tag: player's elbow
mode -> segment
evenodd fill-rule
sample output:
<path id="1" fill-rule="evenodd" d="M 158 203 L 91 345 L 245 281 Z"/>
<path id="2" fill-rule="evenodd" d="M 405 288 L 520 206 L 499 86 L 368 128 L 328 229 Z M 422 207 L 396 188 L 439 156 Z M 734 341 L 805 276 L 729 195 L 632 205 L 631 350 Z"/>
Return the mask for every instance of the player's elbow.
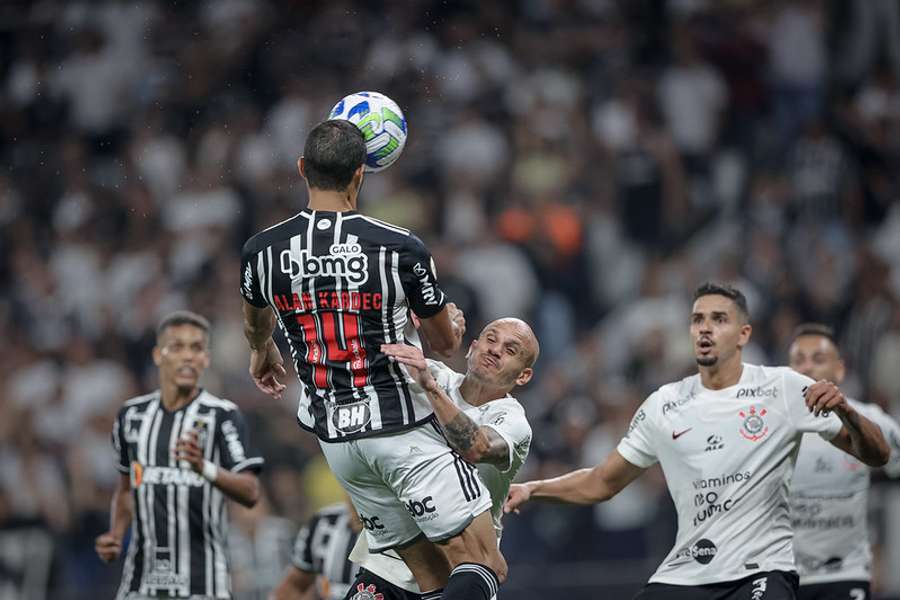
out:
<path id="1" fill-rule="evenodd" d="M 252 508 L 260 501 L 260 486 L 258 481 L 254 476 L 252 481 L 248 481 L 248 485 L 244 491 L 245 492 L 235 499 L 243 506 L 247 508 Z"/>
<path id="2" fill-rule="evenodd" d="M 877 468 L 882 467 L 887 464 L 890 458 L 890 449 L 884 440 L 882 438 L 877 445 L 872 457 L 872 462 L 867 463 L 869 466 Z"/>

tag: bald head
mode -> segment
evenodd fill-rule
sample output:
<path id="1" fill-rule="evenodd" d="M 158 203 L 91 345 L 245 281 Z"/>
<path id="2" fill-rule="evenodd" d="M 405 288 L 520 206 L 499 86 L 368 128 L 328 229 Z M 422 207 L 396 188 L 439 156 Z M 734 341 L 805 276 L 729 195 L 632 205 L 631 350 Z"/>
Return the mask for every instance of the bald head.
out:
<path id="1" fill-rule="evenodd" d="M 521 343 L 524 354 L 526 367 L 533 367 L 539 356 L 540 350 L 539 343 L 532 329 L 528 323 L 520 319 L 512 317 L 507 317 L 495 320 L 487 324 L 481 332 L 479 337 L 491 329 L 506 329 Z"/>

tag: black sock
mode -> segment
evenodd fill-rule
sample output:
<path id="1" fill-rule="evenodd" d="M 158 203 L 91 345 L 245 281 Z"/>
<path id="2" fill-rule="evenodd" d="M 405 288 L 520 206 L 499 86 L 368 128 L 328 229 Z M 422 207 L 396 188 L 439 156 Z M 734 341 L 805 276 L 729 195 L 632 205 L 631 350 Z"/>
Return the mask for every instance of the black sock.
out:
<path id="1" fill-rule="evenodd" d="M 496 595 L 499 587 L 499 581 L 493 570 L 485 565 L 474 563 L 462 563 L 452 570 L 448 582 L 443 591 L 442 600 L 489 600 Z"/>
<path id="2" fill-rule="evenodd" d="M 418 596 L 419 600 L 439 600 L 441 599 L 444 588 L 439 588 L 428 592 L 423 593 Z"/>

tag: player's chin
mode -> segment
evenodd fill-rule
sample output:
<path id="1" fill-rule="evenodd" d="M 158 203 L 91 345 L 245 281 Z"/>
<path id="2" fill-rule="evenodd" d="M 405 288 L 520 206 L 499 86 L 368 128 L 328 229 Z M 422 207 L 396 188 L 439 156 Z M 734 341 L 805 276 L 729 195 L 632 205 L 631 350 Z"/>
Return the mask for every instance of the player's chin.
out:
<path id="1" fill-rule="evenodd" d="M 708 367 L 713 366 L 717 363 L 718 357 L 710 355 L 703 355 L 699 356 L 696 356 L 696 362 L 698 366 L 704 367 Z"/>

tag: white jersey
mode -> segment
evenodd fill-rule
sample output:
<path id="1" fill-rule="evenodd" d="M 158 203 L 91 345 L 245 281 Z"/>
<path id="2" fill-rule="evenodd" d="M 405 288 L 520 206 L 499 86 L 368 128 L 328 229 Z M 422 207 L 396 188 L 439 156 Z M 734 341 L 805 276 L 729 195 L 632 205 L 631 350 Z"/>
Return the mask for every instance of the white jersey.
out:
<path id="1" fill-rule="evenodd" d="M 509 452 L 507 463 L 500 467 L 488 464 L 477 465 L 480 477 L 490 494 L 492 501 L 491 511 L 499 545 L 502 529 L 501 521 L 503 504 L 506 499 L 512 481 L 527 457 L 532 437 L 532 432 L 523 408 L 517 400 L 510 395 L 476 407 L 467 403 L 458 390 L 465 377 L 439 362 L 428 360 L 429 368 L 437 383 L 458 407 L 478 425 L 492 428 L 506 441 Z M 414 577 L 405 564 L 393 551 L 376 554 L 368 553 L 365 536 L 359 536 L 350 556 L 350 560 L 393 584 L 412 592 L 419 593 Z"/>
<path id="2" fill-rule="evenodd" d="M 803 440 L 790 490 L 791 516 L 795 534 L 794 549 L 801 585 L 871 579 L 871 551 L 868 536 L 867 517 L 870 468 L 852 456 L 815 437 L 809 436 Z M 883 469 L 892 477 L 900 476 L 900 426 L 876 405 L 851 401 L 849 403 L 863 415 L 879 425 L 891 449 L 890 461 Z"/>
<path id="3" fill-rule="evenodd" d="M 817 432 L 828 440 L 838 434 L 843 425 L 836 415 L 814 417 L 806 407 L 802 391 L 814 381 L 786 367 L 767 367 L 745 364 L 738 384 L 717 391 L 702 386 L 699 374 L 665 385 L 651 395 L 637 412 L 617 451 L 629 462 L 644 469 L 659 461 L 678 513 L 678 530 L 674 547 L 649 581 L 677 585 L 700 585 L 737 580 L 766 570 L 795 571 L 788 499 L 788 488 L 803 432 Z"/>

